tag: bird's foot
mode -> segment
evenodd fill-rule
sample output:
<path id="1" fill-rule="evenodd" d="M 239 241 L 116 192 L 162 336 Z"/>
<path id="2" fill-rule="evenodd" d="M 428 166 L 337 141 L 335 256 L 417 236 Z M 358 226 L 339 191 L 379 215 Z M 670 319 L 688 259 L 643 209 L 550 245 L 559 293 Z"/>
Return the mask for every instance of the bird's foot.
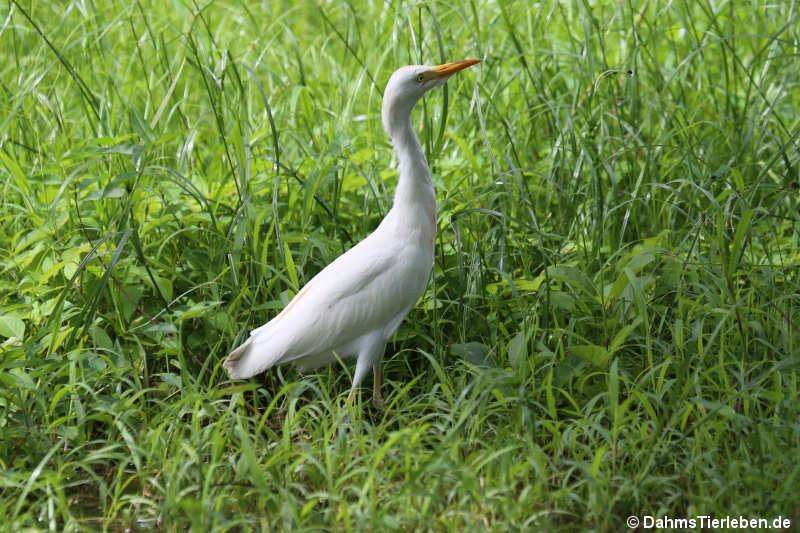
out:
<path id="1" fill-rule="evenodd" d="M 383 397 L 379 391 L 373 391 L 372 402 L 374 407 L 382 411 L 386 409 L 386 403 Z"/>

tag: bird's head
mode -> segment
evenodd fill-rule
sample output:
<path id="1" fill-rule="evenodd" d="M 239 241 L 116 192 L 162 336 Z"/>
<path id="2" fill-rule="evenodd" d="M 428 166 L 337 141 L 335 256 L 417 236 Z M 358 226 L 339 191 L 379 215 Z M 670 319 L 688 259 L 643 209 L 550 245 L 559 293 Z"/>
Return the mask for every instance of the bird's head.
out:
<path id="1" fill-rule="evenodd" d="M 383 125 L 387 132 L 392 132 L 392 125 L 402 120 L 407 120 L 414 106 L 424 93 L 443 84 L 452 75 L 459 71 L 478 63 L 480 59 L 468 59 L 461 61 L 434 66 L 414 65 L 401 67 L 393 73 L 388 82 L 384 92 L 382 111 Z"/>

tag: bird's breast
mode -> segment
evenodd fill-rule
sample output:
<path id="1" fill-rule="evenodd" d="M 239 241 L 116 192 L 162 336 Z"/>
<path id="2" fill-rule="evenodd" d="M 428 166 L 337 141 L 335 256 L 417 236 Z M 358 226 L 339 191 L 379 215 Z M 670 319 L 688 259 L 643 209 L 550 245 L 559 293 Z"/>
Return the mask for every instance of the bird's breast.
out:
<path id="1" fill-rule="evenodd" d="M 413 256 L 428 269 L 432 266 L 434 251 L 436 232 L 436 213 L 435 210 L 431 213 L 424 213 L 420 214 L 410 223 L 406 224 L 404 228 L 400 229 L 401 234 L 398 237 L 397 241 L 405 249 L 409 255 Z"/>
<path id="2" fill-rule="evenodd" d="M 435 213 L 402 213 L 393 209 L 384 222 L 388 227 L 380 229 L 385 231 L 386 239 L 392 243 L 394 267 L 399 276 L 419 291 L 423 291 L 433 264 L 435 236 L 436 234 Z"/>

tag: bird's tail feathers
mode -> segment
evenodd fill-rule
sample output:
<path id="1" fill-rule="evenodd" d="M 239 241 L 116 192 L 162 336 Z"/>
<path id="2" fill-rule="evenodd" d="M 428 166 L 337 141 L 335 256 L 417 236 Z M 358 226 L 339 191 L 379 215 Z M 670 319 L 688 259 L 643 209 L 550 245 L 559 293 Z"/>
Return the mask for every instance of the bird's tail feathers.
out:
<path id="1" fill-rule="evenodd" d="M 286 355 L 287 350 L 286 339 L 281 336 L 271 336 L 265 340 L 263 335 L 257 336 L 252 335 L 230 353 L 223 363 L 223 367 L 227 370 L 230 379 L 246 379 L 262 372 L 270 367 L 288 362 Z"/>
<path id="2" fill-rule="evenodd" d="M 223 367 L 227 370 L 228 374 L 231 379 L 245 379 L 257 374 L 262 370 L 257 368 L 257 363 L 252 356 L 253 349 L 253 337 L 249 337 L 248 339 L 230 353 L 223 363 Z"/>

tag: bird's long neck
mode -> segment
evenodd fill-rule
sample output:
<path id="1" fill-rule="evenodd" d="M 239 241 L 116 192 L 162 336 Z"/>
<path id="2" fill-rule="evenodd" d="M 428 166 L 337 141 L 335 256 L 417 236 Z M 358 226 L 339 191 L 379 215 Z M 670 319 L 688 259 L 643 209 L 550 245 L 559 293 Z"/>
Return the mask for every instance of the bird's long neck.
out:
<path id="1" fill-rule="evenodd" d="M 432 218 L 435 226 L 436 208 L 435 195 L 430 170 L 418 138 L 411 125 L 410 113 L 407 117 L 392 123 L 388 131 L 399 160 L 399 177 L 394 199 L 394 208 L 409 210 L 418 217 L 425 217 L 426 222 Z"/>

